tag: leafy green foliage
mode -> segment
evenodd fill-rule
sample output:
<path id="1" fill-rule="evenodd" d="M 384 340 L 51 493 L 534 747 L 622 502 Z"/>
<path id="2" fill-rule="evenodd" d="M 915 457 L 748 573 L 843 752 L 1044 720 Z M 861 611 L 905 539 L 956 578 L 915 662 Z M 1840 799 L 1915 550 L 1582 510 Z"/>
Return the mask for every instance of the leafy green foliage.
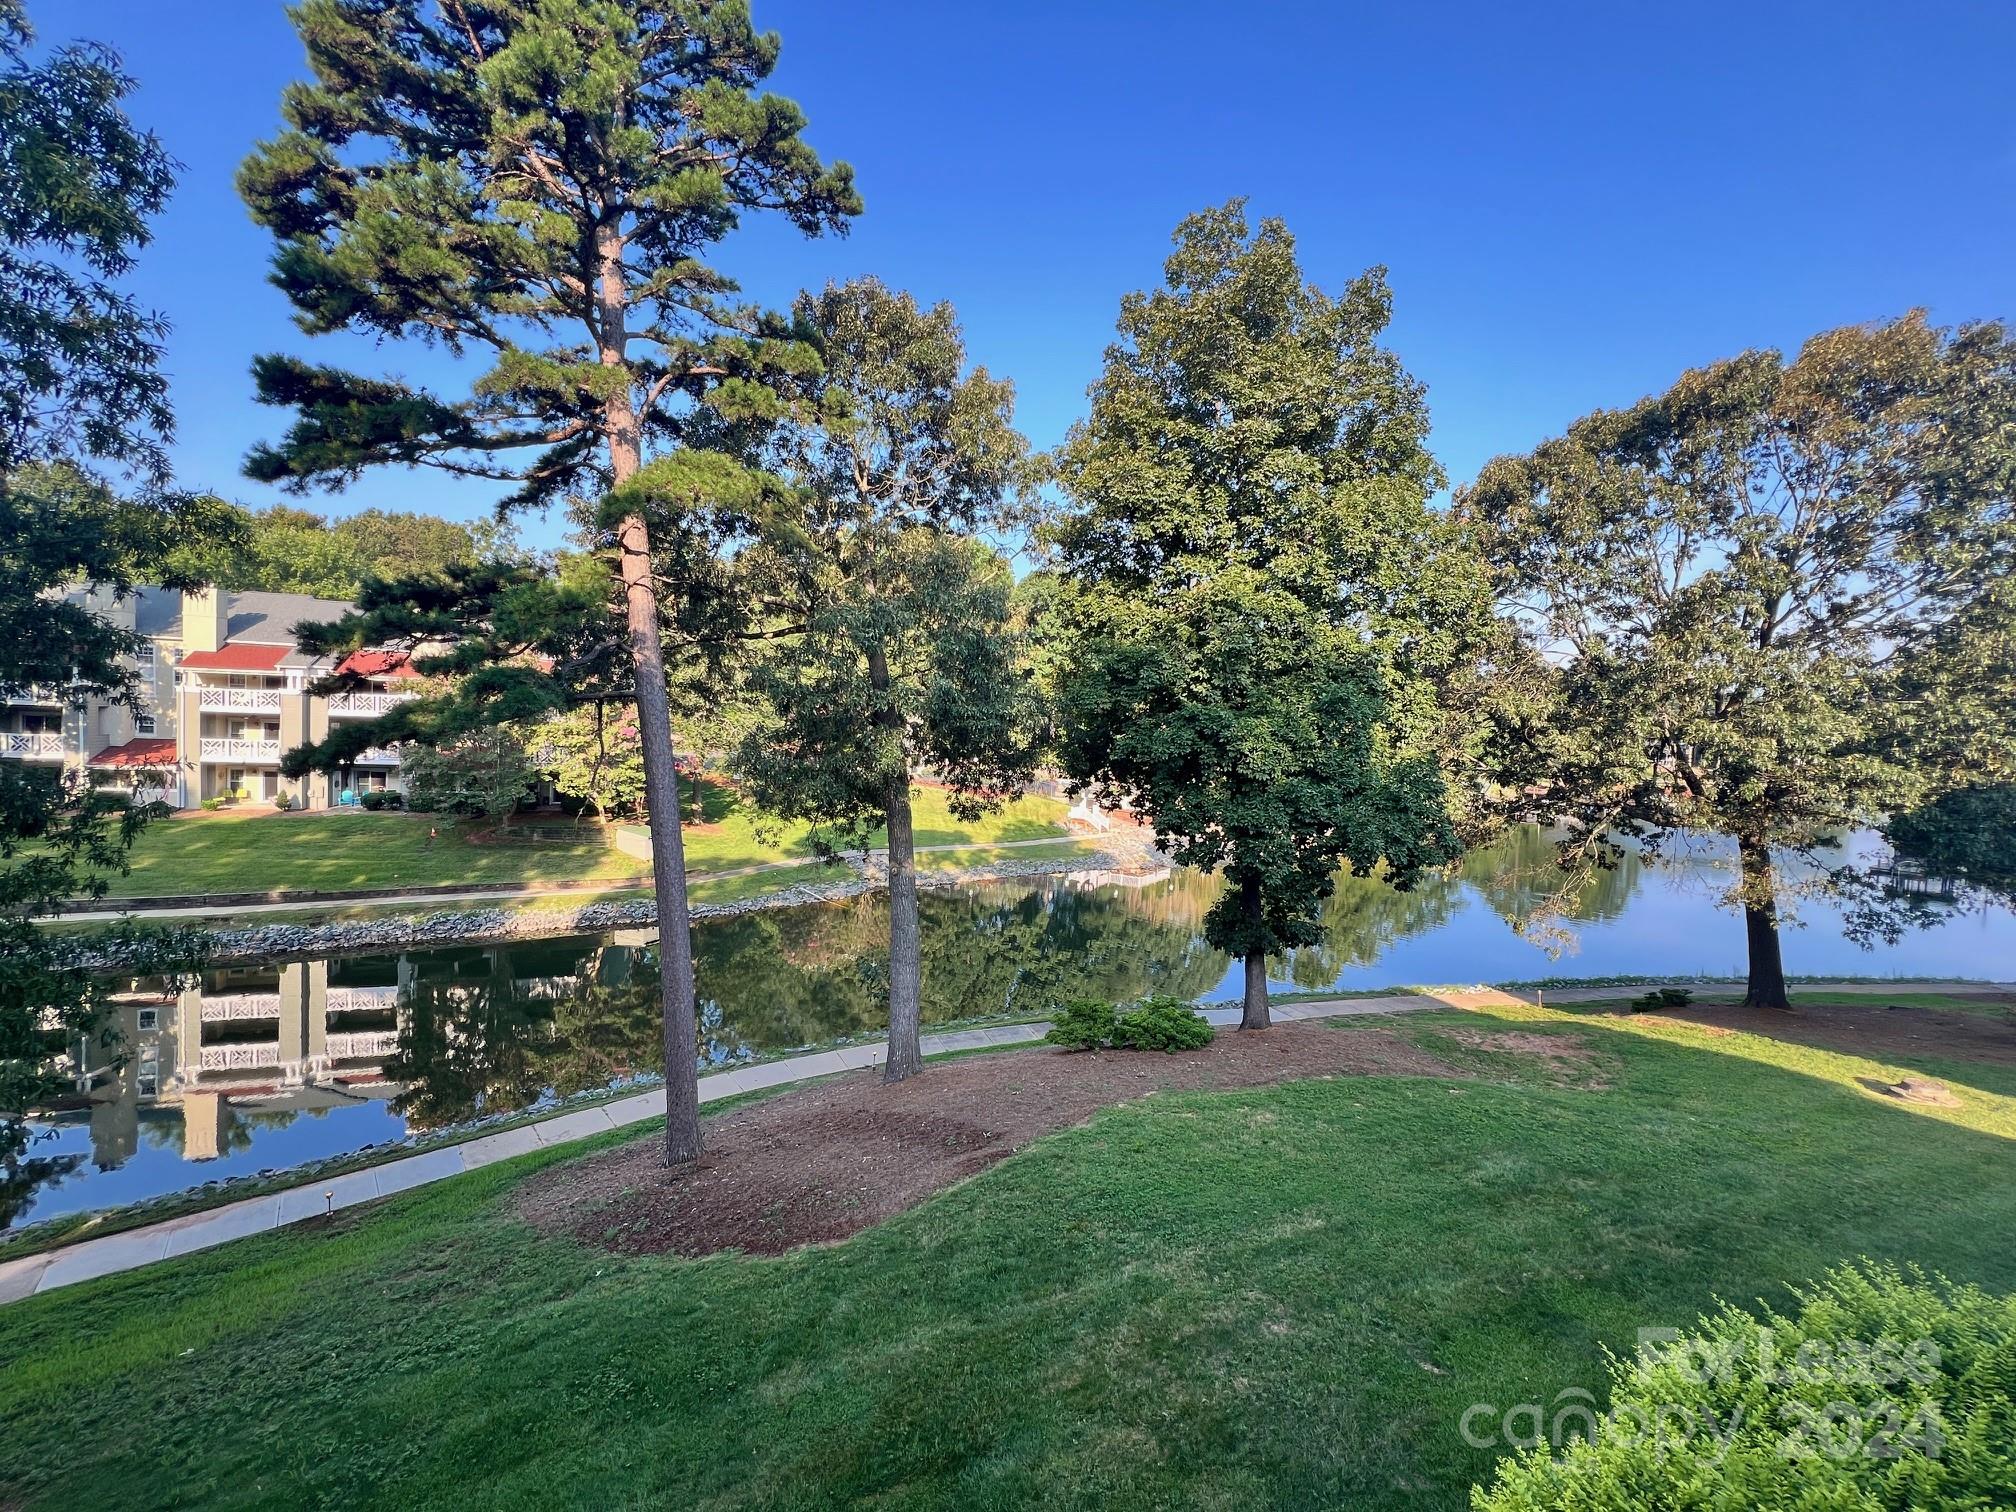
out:
<path id="1" fill-rule="evenodd" d="M 1051 1026 L 1044 1036 L 1045 1042 L 1069 1050 L 1097 1050 L 1113 1042 L 1117 1022 L 1117 1008 L 1111 1001 L 1097 999 L 1076 999 L 1065 1003 L 1052 1014 Z"/>
<path id="2" fill-rule="evenodd" d="M 764 551 L 780 637 L 751 671 L 750 684 L 774 716 L 746 732 L 733 763 L 764 807 L 855 834 L 884 824 L 893 795 L 906 795 L 916 773 L 926 768 L 953 793 L 955 810 L 975 814 L 1013 795 L 1033 768 L 1033 697 L 1009 614 L 1010 574 L 999 556 L 966 536 L 1007 530 L 1026 516 L 1027 445 L 1012 425 L 1012 389 L 980 369 L 967 372 L 963 340 L 950 305 L 921 309 L 912 298 L 865 279 L 798 298 L 793 326 L 819 356 L 819 366 L 781 388 L 790 405 L 765 446 L 764 458 L 803 511 L 791 529 L 772 532 Z"/>
<path id="3" fill-rule="evenodd" d="M 162 567 L 167 552 L 215 522 L 211 510 L 166 491 L 165 444 L 172 422 L 158 361 L 164 326 L 118 289 L 172 185 L 171 164 L 157 139 L 133 126 L 122 105 L 133 86 L 110 51 L 86 43 L 63 47 L 36 65 L 26 61 L 29 30 L 19 4 L 0 2 L 0 696 L 55 686 L 67 697 L 134 701 L 137 687 L 128 660 L 140 642 L 107 615 L 117 597 L 150 578 L 193 587 Z M 44 764 L 0 760 L 0 1205 L 35 1184 L 22 1113 L 70 1085 L 59 1059 L 82 1038 L 109 1038 L 105 985 L 68 962 L 27 919 L 65 896 L 102 894 L 140 828 L 157 811 Z M 200 942 L 128 932 L 127 946 L 146 967 L 165 969 L 196 956 Z M 90 597 L 70 593 L 80 582 L 100 585 Z"/>
<path id="4" fill-rule="evenodd" d="M 632 817 L 641 811 L 645 793 L 644 762 L 635 706 L 594 704 L 573 708 L 543 721 L 528 733 L 528 743 L 541 769 L 551 775 L 559 791 L 584 800 L 601 817 Z"/>
<path id="5" fill-rule="evenodd" d="M 1891 818 L 1884 831 L 1899 856 L 1936 875 L 1958 878 L 1983 891 L 2007 899 L 2016 899 L 2016 782 L 1958 788 L 1942 795 L 1929 804 Z"/>
<path id="6" fill-rule="evenodd" d="M 1250 1014 L 1265 1022 L 1263 954 L 1316 941 L 1318 911 L 1342 865 L 1362 874 L 1381 864 L 1401 888 L 1455 857 L 1462 804 L 1446 775 L 1481 747 L 1447 697 L 1489 623 L 1480 576 L 1426 500 L 1441 476 L 1427 448 L 1424 391 L 1378 341 L 1391 309 L 1383 272 L 1369 272 L 1335 298 L 1303 283 L 1289 231 L 1269 220 L 1252 233 L 1237 202 L 1184 221 L 1161 290 L 1127 296 L 1088 420 L 1074 427 L 1056 465 L 1076 508 L 1051 534 L 1061 587 L 1048 611 L 1067 647 L 1059 656 L 1060 755 L 1067 772 L 1109 806 L 1129 802 L 1154 824 L 1161 847 L 1180 864 L 1225 871 L 1232 885 L 1205 923 L 1210 942 L 1248 961 Z"/>
<path id="7" fill-rule="evenodd" d="M 1790 1316 L 1765 1307 L 1756 1315 L 1725 1304 L 1680 1341 L 1613 1363 L 1610 1410 L 1593 1438 L 1578 1437 L 1556 1456 L 1544 1444 L 1504 1463 L 1491 1487 L 1473 1495 L 1474 1512 L 1540 1512 L 1544 1509 L 1726 1508 L 1783 1509 L 2001 1506 L 2016 1496 L 2016 1300 L 1889 1264 L 1837 1268 L 1805 1292 Z"/>
<path id="8" fill-rule="evenodd" d="M 2016 342 L 1996 323 L 1940 331 L 1915 314 L 1886 324 L 1823 332 L 1790 361 L 1761 350 L 1685 374 L 1670 390 L 1621 411 L 1596 411 L 1526 456 L 1495 459 L 1459 497 L 1459 509 L 1495 568 L 1502 602 L 1556 666 L 1508 732 L 1505 794 L 1513 811 L 1571 824 L 1570 859 L 1583 868 L 1610 859 L 1621 836 L 1652 846 L 1689 827 L 1735 836 L 1744 863 L 1728 898 L 1752 917 L 1753 995 L 1784 997 L 1775 959 L 1778 910 L 1793 899 L 1780 860 L 1812 861 L 1815 892 L 1866 892 L 1866 880 L 1838 861 L 1838 836 L 1921 804 L 1961 780 L 2005 780 L 2016 768 Z"/>
<path id="9" fill-rule="evenodd" d="M 1198 1049 L 1212 1042 L 1214 1029 L 1189 1003 L 1169 995 L 1151 995 L 1118 1014 L 1110 1037 L 1116 1049 L 1173 1052 Z"/>
<path id="10" fill-rule="evenodd" d="M 402 771 L 413 806 L 475 817 L 508 818 L 528 795 L 539 769 L 528 750 L 524 736 L 513 727 L 500 726 L 475 731 L 433 746 L 418 746 L 402 755 Z M 368 790 L 360 797 L 367 807 L 377 807 L 370 800 L 397 797 L 396 793 L 377 794 Z"/>
<path id="11" fill-rule="evenodd" d="M 405 578 L 439 574 L 450 565 L 509 558 L 513 555 L 510 527 L 490 520 L 466 524 L 424 514 L 373 509 L 333 519 L 312 511 L 278 504 L 257 512 L 232 505 L 216 505 L 230 532 L 171 555 L 174 569 L 224 588 L 295 592 L 336 599 L 354 598 L 366 578 Z"/>
<path id="12" fill-rule="evenodd" d="M 1690 990 L 1682 988 L 1661 987 L 1650 991 L 1632 1000 L 1632 1006 L 1636 1011 L 1652 1012 L 1688 1006 L 1692 1001 L 1693 995 Z"/>

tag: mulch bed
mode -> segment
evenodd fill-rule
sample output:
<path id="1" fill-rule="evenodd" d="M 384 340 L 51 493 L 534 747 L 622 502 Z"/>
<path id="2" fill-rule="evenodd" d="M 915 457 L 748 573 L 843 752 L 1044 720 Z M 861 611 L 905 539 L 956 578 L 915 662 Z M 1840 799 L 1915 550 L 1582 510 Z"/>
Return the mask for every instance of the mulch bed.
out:
<path id="1" fill-rule="evenodd" d="M 656 1141 L 642 1141 L 544 1173 L 520 1187 L 519 1211 L 539 1229 L 623 1252 L 700 1256 L 727 1250 L 774 1256 L 805 1244 L 838 1241 L 900 1213 L 953 1183 L 975 1175 L 1045 1134 L 1083 1122 L 1100 1109 L 1161 1091 L 1252 1088 L 1297 1079 L 1351 1075 L 1415 1075 L 1460 1078 L 1462 1073 L 1389 1031 L 1286 1025 L 1261 1033 L 1223 1033 L 1203 1051 L 1183 1053 L 1070 1053 L 1046 1048 L 994 1053 L 933 1064 L 920 1077 L 889 1087 L 869 1070 L 768 1099 L 706 1121 L 706 1153 L 693 1165 L 667 1170 Z"/>
<path id="2" fill-rule="evenodd" d="M 1801 1007 L 1794 987 L 1792 1012 L 1702 1003 L 1683 1009 L 1661 1011 L 1660 1017 L 1681 1019 L 1706 1027 L 1739 1030 L 1771 1038 L 1883 1060 L 1921 1055 L 2001 1065 L 2016 1065 L 2016 1023 L 1995 1013 L 2016 1007 L 2016 999 L 1984 994 L 1978 998 L 1984 1011 L 1968 1013 L 1908 1006 L 1889 1007 L 1881 996 L 1872 996 L 1866 1004 Z"/>

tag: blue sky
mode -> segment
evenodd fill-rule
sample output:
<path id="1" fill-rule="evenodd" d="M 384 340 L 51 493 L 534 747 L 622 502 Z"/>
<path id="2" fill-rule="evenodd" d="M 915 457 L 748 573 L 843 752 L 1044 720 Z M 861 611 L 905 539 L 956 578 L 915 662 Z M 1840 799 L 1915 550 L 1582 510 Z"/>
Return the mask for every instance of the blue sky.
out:
<path id="1" fill-rule="evenodd" d="M 1693 364 L 1925 305 L 1940 322 L 2016 315 L 2016 6 L 2000 3 L 1503 4 L 1451 3 L 1206 5 L 1188 0 L 1017 0 L 1011 4 L 754 0 L 755 19 L 785 40 L 775 87 L 805 106 L 815 147 L 855 164 L 868 212 L 848 239 L 806 242 L 781 226 L 748 227 L 720 257 L 752 294 L 781 303 L 797 288 L 866 272 L 959 308 L 975 358 L 1017 382 L 1022 428 L 1046 447 L 1081 413 L 1123 292 L 1155 282 L 1173 224 L 1191 210 L 1241 194 L 1297 232 L 1307 274 L 1333 289 L 1371 263 L 1388 265 L 1397 303 L 1390 340 L 1431 392 L 1437 453 L 1458 482 L 1494 453 L 1527 448 L 1593 407 L 1631 402 Z M 303 70 L 300 49 L 276 0 L 30 0 L 45 42 L 80 34 L 115 44 L 142 83 L 132 108 L 186 166 L 179 191 L 133 284 L 169 317 L 182 479 L 258 505 L 279 495 L 237 475 L 244 451 L 285 419 L 250 403 L 248 365 L 254 352 L 283 348 L 381 371 L 433 377 L 439 365 L 417 349 L 300 336 L 264 275 L 270 246 L 236 201 L 230 175 L 252 142 L 275 127 L 280 89 Z M 465 518 L 487 510 L 492 490 L 428 475 L 384 473 L 315 508 L 418 507 Z M 556 528 L 532 524 L 528 539 L 550 545 Z"/>

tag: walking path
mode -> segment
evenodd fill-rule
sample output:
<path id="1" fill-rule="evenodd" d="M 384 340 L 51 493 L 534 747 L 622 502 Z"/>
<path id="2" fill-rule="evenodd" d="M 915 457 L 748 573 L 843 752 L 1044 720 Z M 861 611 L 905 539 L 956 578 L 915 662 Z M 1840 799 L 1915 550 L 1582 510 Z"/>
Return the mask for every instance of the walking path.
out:
<path id="1" fill-rule="evenodd" d="M 440 892 L 387 891 L 240 904 L 205 904 L 162 908 L 150 907 L 146 896 L 117 900 L 121 906 L 43 916 L 32 922 L 51 924 L 110 923 L 143 916 L 149 920 L 277 914 L 337 908 L 395 906 L 406 903 L 431 905 L 476 902 L 492 903 L 652 890 L 651 878 L 647 875 L 550 884 L 541 887 Z M 1021 840 L 948 843 L 915 847 L 918 853 L 954 853 L 1078 843 L 1093 845 L 1107 838 L 1095 834 L 1064 833 Z M 798 869 L 818 858 L 803 856 L 718 870 L 687 872 L 689 882 L 731 880 L 772 872 Z M 850 853 L 841 862 L 849 872 L 859 866 Z M 869 854 L 887 854 L 879 848 Z"/>
<path id="2" fill-rule="evenodd" d="M 520 1155 L 569 1143 L 664 1115 L 665 1097 L 662 1088 L 357 1171 L 0 1264 L 0 1305 L 100 1276 L 123 1272 L 401 1192 Z M 727 1097 L 881 1064 L 887 1043 L 878 1041 L 700 1076 L 698 1097 L 703 1105 Z M 1542 993 L 1476 989 L 1276 1004 L 1271 1013 L 1277 1022 L 1416 1011 L 1441 1007 L 1484 1008 L 1532 1004 Z M 923 1036 L 926 1056 L 1039 1041 L 1051 1026 L 1044 1021 Z M 1555 1003 L 1601 1001 L 1644 990 L 1612 986 L 1546 990 L 1544 998 Z M 1898 984 L 1878 983 L 1801 983 L 1804 989 L 1877 995 L 1895 991 Z M 2005 992 L 2008 985 L 1969 983 L 1912 983 L 1913 991 Z M 1201 1010 L 1214 1026 L 1237 1025 L 1239 1007 L 1214 1006 Z"/>

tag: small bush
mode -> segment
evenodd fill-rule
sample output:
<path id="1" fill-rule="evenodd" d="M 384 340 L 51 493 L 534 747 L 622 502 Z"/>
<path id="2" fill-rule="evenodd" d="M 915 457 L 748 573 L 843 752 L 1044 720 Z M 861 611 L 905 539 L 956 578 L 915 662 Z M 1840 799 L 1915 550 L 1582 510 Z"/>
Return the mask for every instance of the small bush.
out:
<path id="1" fill-rule="evenodd" d="M 364 809 L 374 811 L 380 810 L 386 806 L 386 796 L 384 792 L 372 789 L 364 789 L 359 796 L 359 802 Z"/>
<path id="2" fill-rule="evenodd" d="M 1694 1001 L 1690 990 L 1677 988 L 1657 988 L 1631 1001 L 1634 1011 L 1647 1012 L 1686 1007 Z"/>
<path id="3" fill-rule="evenodd" d="M 1174 996 L 1157 995 L 1142 999 L 1140 1003 L 1117 1015 L 1112 1041 L 1117 1048 L 1170 1052 L 1197 1049 L 1211 1042 L 1215 1031 L 1194 1008 Z"/>
<path id="4" fill-rule="evenodd" d="M 272 800 L 274 808 L 280 812 L 289 812 L 294 806 L 294 801 L 291 795 L 284 793 L 280 793 Z"/>
<path id="5" fill-rule="evenodd" d="M 405 805 L 405 795 L 400 790 L 387 788 L 381 795 L 384 807 L 391 809 L 403 809 Z"/>
<path id="6" fill-rule="evenodd" d="M 1080 999 L 1066 1004 L 1054 1015 L 1052 1026 L 1045 1037 L 1046 1042 L 1071 1050 L 1093 1050 L 1101 1048 L 1114 1039 L 1117 1009 L 1112 1003 L 1098 1000 Z"/>
<path id="7" fill-rule="evenodd" d="M 1501 1462 L 1492 1487 L 1473 1491 L 1473 1512 L 1661 1507 L 1782 1509 L 2016 1506 L 2016 1296 L 1999 1297 L 1919 1272 L 1865 1263 L 1835 1270 L 1799 1298 L 1792 1318 L 1765 1309 L 1761 1318 L 1726 1305 L 1684 1338 L 1611 1363 L 1610 1410 L 1598 1419 L 1578 1405 L 1583 1436 L 1563 1436 L 1557 1412 L 1552 1450 L 1545 1441 Z"/>
<path id="8" fill-rule="evenodd" d="M 200 800 L 200 808 L 207 812 L 215 812 L 221 810 L 225 805 L 226 799 L 220 795 Z"/>

